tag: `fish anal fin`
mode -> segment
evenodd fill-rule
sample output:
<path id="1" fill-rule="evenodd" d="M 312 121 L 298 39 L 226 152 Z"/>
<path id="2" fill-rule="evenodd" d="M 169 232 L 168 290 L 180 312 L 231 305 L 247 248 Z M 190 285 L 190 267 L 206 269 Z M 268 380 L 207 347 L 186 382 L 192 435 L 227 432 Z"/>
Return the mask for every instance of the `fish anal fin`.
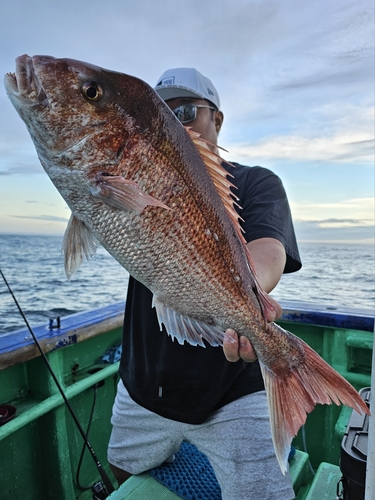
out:
<path id="1" fill-rule="evenodd" d="M 314 408 L 316 404 L 343 404 L 353 408 L 356 412 L 370 414 L 369 409 L 356 390 L 309 346 L 299 339 L 304 353 L 304 361 L 300 363 L 283 375 L 275 373 L 260 362 L 263 377 L 267 394 L 270 416 L 271 431 L 277 459 L 284 475 L 288 466 L 288 458 L 291 442 L 301 426 L 305 423 L 307 416 Z"/>
<path id="2" fill-rule="evenodd" d="M 106 175 L 102 173 L 97 175 L 95 184 L 91 189 L 91 194 L 106 203 L 122 210 L 128 210 L 140 213 L 143 211 L 146 206 L 152 206 L 159 207 L 170 210 L 168 206 L 167 206 L 152 196 L 144 192 L 140 186 L 135 182 L 119 176 Z"/>
<path id="3" fill-rule="evenodd" d="M 62 249 L 64 256 L 64 262 L 65 272 L 68 280 L 73 276 L 85 259 L 88 260 L 95 255 L 97 248 L 100 244 L 97 239 L 93 236 L 84 223 L 72 214 L 71 215 L 64 236 L 62 245 Z"/>
<path id="4" fill-rule="evenodd" d="M 161 330 L 163 324 L 168 334 L 173 340 L 176 339 L 179 344 L 183 345 L 185 341 L 194 346 L 198 345 L 204 347 L 206 347 L 203 341 L 204 338 L 211 346 L 221 346 L 225 337 L 227 338 L 223 330 L 213 325 L 208 325 L 202 322 L 181 314 L 168 307 L 154 295 L 153 298 L 152 306 L 155 307 L 160 328 Z M 231 337 L 227 337 L 232 341 Z"/>

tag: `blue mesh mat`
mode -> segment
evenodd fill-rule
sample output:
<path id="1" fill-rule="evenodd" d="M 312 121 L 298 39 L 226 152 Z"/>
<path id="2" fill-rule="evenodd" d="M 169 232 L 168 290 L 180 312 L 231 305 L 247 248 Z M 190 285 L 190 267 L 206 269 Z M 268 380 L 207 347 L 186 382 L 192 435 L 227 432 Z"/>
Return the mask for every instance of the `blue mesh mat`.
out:
<path id="1" fill-rule="evenodd" d="M 181 497 L 187 500 L 221 500 L 221 490 L 213 470 L 206 456 L 198 450 L 196 446 L 186 442 L 183 442 L 178 453 L 175 454 L 175 458 L 173 462 L 164 464 L 149 471 L 151 476 Z M 296 452 L 295 448 L 292 446 L 288 459 L 293 458 Z"/>
<path id="2" fill-rule="evenodd" d="M 183 441 L 179 453 L 176 453 L 174 461 L 150 470 L 149 474 L 172 491 L 187 500 L 221 500 L 221 490 L 213 470 L 206 456 L 198 450 L 196 446 Z"/>

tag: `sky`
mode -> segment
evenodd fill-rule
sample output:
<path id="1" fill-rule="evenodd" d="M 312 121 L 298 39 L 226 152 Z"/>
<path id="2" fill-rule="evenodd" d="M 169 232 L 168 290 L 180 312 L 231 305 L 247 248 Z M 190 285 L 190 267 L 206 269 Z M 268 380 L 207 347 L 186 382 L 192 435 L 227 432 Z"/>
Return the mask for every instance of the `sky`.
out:
<path id="1" fill-rule="evenodd" d="M 13 0 L 2 4 L 0 20 L 0 69 L 2 74 L 15 71 L 15 57 L 25 53 L 32 55 L 41 54 L 82 60 L 102 67 L 136 76 L 154 86 L 165 69 L 176 67 L 195 67 L 212 80 L 219 93 L 225 119 L 218 143 L 229 152 L 220 154 L 227 159 L 249 165 L 261 165 L 274 171 L 282 180 L 288 195 L 298 240 L 302 242 L 374 243 L 374 7 L 373 0 L 244 0 L 109 0 L 67 0 L 60 2 L 41 0 Z M 63 234 L 70 215 L 68 208 L 39 163 L 34 146 L 24 125 L 0 85 L 0 233 Z"/>

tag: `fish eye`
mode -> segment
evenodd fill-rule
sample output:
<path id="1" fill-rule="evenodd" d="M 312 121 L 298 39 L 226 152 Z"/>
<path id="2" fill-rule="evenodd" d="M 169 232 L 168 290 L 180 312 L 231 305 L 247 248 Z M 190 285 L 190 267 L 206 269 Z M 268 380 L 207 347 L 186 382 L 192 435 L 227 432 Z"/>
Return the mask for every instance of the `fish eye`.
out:
<path id="1" fill-rule="evenodd" d="M 95 101 L 99 100 L 102 96 L 103 94 L 103 90 L 101 86 L 96 82 L 94 81 L 90 81 L 92 82 L 87 82 L 82 85 L 82 92 L 83 96 L 87 98 L 88 100 Z"/>

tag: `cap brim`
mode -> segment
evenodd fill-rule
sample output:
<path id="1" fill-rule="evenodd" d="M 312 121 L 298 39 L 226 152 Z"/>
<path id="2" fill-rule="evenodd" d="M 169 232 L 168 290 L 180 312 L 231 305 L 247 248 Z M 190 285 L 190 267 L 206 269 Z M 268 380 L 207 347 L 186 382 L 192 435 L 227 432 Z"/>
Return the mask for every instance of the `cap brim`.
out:
<path id="1" fill-rule="evenodd" d="M 199 99 L 207 99 L 201 95 L 200 95 L 189 90 L 183 88 L 169 87 L 165 87 L 163 88 L 155 88 L 155 90 L 160 97 L 165 101 L 172 99 L 185 97 Z"/>

